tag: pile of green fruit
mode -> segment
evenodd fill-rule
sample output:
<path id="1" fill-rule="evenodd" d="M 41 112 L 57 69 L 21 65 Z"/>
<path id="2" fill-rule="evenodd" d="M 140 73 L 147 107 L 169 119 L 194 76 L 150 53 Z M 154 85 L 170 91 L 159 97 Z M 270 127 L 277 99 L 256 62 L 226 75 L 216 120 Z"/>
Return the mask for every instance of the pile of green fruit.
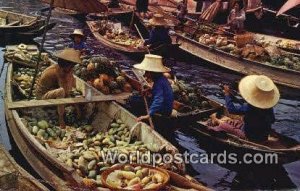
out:
<path id="1" fill-rule="evenodd" d="M 85 121 L 76 122 L 76 125 L 71 125 L 64 129 L 59 128 L 55 117 L 51 114 L 42 114 L 36 118 L 32 118 L 27 116 L 23 116 L 23 121 L 25 120 L 29 131 L 46 147 L 48 151 L 60 161 L 64 163 L 68 166 L 75 169 L 78 174 L 84 178 L 88 179 L 98 186 L 102 186 L 101 177 L 101 173 L 108 168 L 114 165 L 122 162 L 119 156 L 127 156 L 127 159 L 133 162 L 137 162 L 137 158 L 134 154 L 138 151 L 142 154 L 148 152 L 153 153 L 161 151 L 159 147 L 156 143 L 146 144 L 140 140 L 135 140 L 131 134 L 129 127 L 120 119 L 114 119 L 110 124 L 108 128 L 105 132 L 101 132 Z M 172 170 L 176 170 L 175 165 L 166 165 L 162 163 L 158 164 L 158 166 L 168 168 Z M 116 156 L 116 160 L 110 160 L 111 154 Z M 106 155 L 109 158 L 105 158 Z"/>

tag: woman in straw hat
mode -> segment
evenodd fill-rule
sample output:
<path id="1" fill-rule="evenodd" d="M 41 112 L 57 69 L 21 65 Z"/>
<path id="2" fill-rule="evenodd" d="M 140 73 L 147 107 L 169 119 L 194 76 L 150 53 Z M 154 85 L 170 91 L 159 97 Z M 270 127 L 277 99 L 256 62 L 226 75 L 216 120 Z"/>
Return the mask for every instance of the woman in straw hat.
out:
<path id="1" fill-rule="evenodd" d="M 139 69 L 145 71 L 145 76 L 153 81 L 152 92 L 151 90 L 152 98 L 152 102 L 149 111 L 149 115 L 142 116 L 137 119 L 139 121 L 145 120 L 149 118 L 155 114 L 156 113 L 158 113 L 162 115 L 169 116 L 172 114 L 174 98 L 173 96 L 173 92 L 170 84 L 168 80 L 163 74 L 163 73 L 168 72 L 170 72 L 170 69 L 164 66 L 162 62 L 162 57 L 157 55 L 150 54 L 146 54 L 144 60 L 139 64 L 134 65 L 134 68 Z"/>
<path id="2" fill-rule="evenodd" d="M 74 48 L 72 49 L 78 50 L 82 53 L 80 54 L 86 54 L 88 52 L 88 48 L 85 43 L 84 40 L 85 37 L 84 34 L 81 29 L 75 29 L 73 33 L 71 35 L 70 33 L 70 38 L 71 38 L 73 42 L 69 45 L 69 48 Z"/>
<path id="3" fill-rule="evenodd" d="M 57 64 L 54 64 L 45 69 L 42 74 L 38 82 L 37 81 L 37 86 L 36 91 L 37 99 L 55 99 L 68 97 L 73 87 L 75 87 L 75 80 L 73 74 L 73 68 L 76 64 L 80 64 L 81 62 L 80 56 L 80 52 L 76 50 L 71 48 L 67 48 L 57 54 L 58 62 Z M 64 112 L 64 106 L 58 106 L 59 122 L 61 127 L 63 128 L 65 127 L 64 118 L 63 120 Z"/>
<path id="4" fill-rule="evenodd" d="M 267 140 L 271 129 L 272 124 L 275 122 L 275 118 L 273 108 L 278 102 L 280 97 L 280 94 L 278 89 L 271 79 L 266 76 L 262 75 L 251 75 L 242 79 L 239 85 L 239 89 L 241 96 L 246 100 L 247 104 L 237 106 L 233 104 L 229 86 L 224 86 L 224 92 L 225 96 L 226 106 L 229 112 L 235 114 L 240 114 L 244 115 L 244 120 L 242 125 L 236 125 L 235 120 L 231 125 L 226 122 L 217 119 L 215 115 L 212 118 L 213 123 L 218 124 L 217 129 L 223 130 L 227 132 L 235 134 L 243 138 L 247 138 L 254 141 L 262 142 Z"/>
<path id="5" fill-rule="evenodd" d="M 150 45 L 150 47 L 156 47 L 163 44 L 171 44 L 172 42 L 171 37 L 170 39 L 168 28 L 166 28 L 168 25 L 167 21 L 164 19 L 163 15 L 159 14 L 155 14 L 152 19 L 149 20 L 149 24 L 153 27 L 150 33 L 149 39 L 146 39 L 144 45 Z"/>

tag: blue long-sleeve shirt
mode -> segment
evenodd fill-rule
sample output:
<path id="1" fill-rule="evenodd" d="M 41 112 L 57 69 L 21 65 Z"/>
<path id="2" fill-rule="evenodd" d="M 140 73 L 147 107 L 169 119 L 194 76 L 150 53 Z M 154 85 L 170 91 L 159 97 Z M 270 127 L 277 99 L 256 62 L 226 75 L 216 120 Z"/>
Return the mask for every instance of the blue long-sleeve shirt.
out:
<path id="1" fill-rule="evenodd" d="M 163 76 L 162 76 L 157 79 L 154 82 L 152 90 L 152 103 L 149 110 L 150 116 L 152 116 L 156 113 L 159 113 L 165 115 L 169 115 L 172 113 L 174 98 L 172 89 L 170 84 L 168 80 Z"/>
<path id="2" fill-rule="evenodd" d="M 167 29 L 163 27 L 157 27 L 153 29 L 152 29 L 149 36 L 149 37 L 150 38 L 145 40 L 145 45 L 149 45 L 156 46 L 163 44 L 171 44 L 172 42 L 172 41 L 168 33 L 168 29 Z"/>
<path id="3" fill-rule="evenodd" d="M 262 141 L 266 140 L 271 130 L 271 125 L 275 122 L 275 118 L 273 108 L 267 109 L 263 109 L 257 108 L 249 104 L 238 105 L 238 106 L 234 104 L 232 99 L 231 96 L 225 96 L 225 100 L 227 109 L 229 113 L 237 114 L 241 114 L 244 115 L 244 130 L 246 137 L 252 140 L 261 141 Z"/>
<path id="4" fill-rule="evenodd" d="M 75 50 L 79 50 L 80 51 L 84 50 L 89 52 L 88 48 L 85 42 L 81 41 L 79 44 L 75 44 L 73 41 L 69 46 L 69 48 L 74 48 Z"/>

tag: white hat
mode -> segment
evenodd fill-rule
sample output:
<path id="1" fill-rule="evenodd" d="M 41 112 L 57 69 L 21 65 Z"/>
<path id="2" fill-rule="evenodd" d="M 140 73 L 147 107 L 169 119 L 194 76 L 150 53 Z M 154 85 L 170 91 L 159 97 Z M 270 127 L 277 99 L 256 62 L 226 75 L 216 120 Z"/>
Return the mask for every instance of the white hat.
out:
<path id="1" fill-rule="evenodd" d="M 75 29 L 73 33 L 71 35 L 70 33 L 70 38 L 72 38 L 73 40 L 74 36 L 78 35 L 76 36 L 81 36 L 83 38 L 85 36 L 82 30 L 80 29 Z"/>
<path id="2" fill-rule="evenodd" d="M 61 59 L 71 62 L 75 64 L 81 64 L 80 53 L 81 52 L 72 48 L 67 48 L 63 50 L 56 54 L 56 57 L 60 59 Z"/>
<path id="3" fill-rule="evenodd" d="M 247 102 L 255 107 L 263 109 L 266 109 L 271 108 L 277 104 L 279 100 L 280 96 L 279 90 L 270 78 L 266 76 L 262 75 L 250 75 L 245 77 L 240 81 L 239 86 L 239 90 L 241 94 L 241 95 Z"/>
<path id="4" fill-rule="evenodd" d="M 157 55 L 150 54 L 146 54 L 144 60 L 139 64 L 134 65 L 134 68 L 147 71 L 154 72 L 161 72 L 159 73 L 170 72 L 171 70 L 171 69 L 164 66 L 162 61 L 162 57 Z"/>

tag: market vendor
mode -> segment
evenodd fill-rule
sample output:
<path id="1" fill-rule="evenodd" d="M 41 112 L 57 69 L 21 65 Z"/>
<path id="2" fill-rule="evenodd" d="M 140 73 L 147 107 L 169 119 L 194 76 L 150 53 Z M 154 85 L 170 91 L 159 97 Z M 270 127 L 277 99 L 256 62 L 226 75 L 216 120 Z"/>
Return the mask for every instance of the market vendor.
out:
<path id="1" fill-rule="evenodd" d="M 169 37 L 169 32 L 167 27 L 168 25 L 168 24 L 163 17 L 163 15 L 159 14 L 155 14 L 151 20 L 150 18 L 149 24 L 153 27 L 150 33 L 149 39 L 146 39 L 144 45 L 148 45 L 152 48 L 159 46 L 163 44 L 171 44 L 172 42 L 170 35 Z"/>
<path id="2" fill-rule="evenodd" d="M 78 50 L 80 51 L 82 55 L 84 55 L 88 53 L 88 49 L 84 41 L 85 37 L 85 36 L 82 30 L 80 29 L 75 29 L 73 33 L 68 36 L 72 39 L 72 43 L 69 46 L 69 48 L 74 48 L 72 49 Z"/>
<path id="3" fill-rule="evenodd" d="M 145 18 L 149 16 L 148 11 L 149 0 L 136 0 L 136 11 L 138 15 L 139 16 L 143 18 Z"/>
<path id="4" fill-rule="evenodd" d="M 58 99 L 68 97 L 73 87 L 75 87 L 75 80 L 73 74 L 73 67 L 77 64 L 81 63 L 80 55 L 79 51 L 71 48 L 67 48 L 57 54 L 58 62 L 50 66 L 42 73 L 40 78 L 37 83 L 36 94 L 38 99 Z M 65 110 L 63 105 L 59 105 L 58 108 L 59 123 L 61 128 L 65 128 L 64 115 Z"/>
<path id="5" fill-rule="evenodd" d="M 280 97 L 280 93 L 276 86 L 270 78 L 266 76 L 262 75 L 251 75 L 242 79 L 239 84 L 239 90 L 241 95 L 247 103 L 243 105 L 236 105 L 234 104 L 229 86 L 225 85 L 224 90 L 226 105 L 229 113 L 233 114 L 244 115 L 242 124 L 236 121 L 226 122 L 220 120 L 215 117 L 217 116 L 212 116 L 212 122 L 217 124 L 214 128 L 234 134 L 242 138 L 246 138 L 250 140 L 260 142 L 267 141 L 269 133 L 270 133 L 272 124 L 275 122 L 275 118 L 273 108 L 278 102 Z"/>
<path id="6" fill-rule="evenodd" d="M 157 55 L 150 54 L 146 54 L 144 60 L 139 64 L 134 65 L 134 68 L 139 69 L 145 71 L 145 76 L 149 79 L 150 79 L 154 82 L 152 88 L 151 92 L 152 96 L 152 100 L 151 105 L 149 109 L 149 115 L 142 116 L 137 119 L 139 121 L 149 119 L 149 117 L 154 115 L 155 114 L 160 114 L 165 116 L 169 116 L 172 114 L 174 98 L 173 95 L 173 91 L 170 84 L 168 80 L 163 74 L 163 73 L 168 72 L 170 72 L 170 69 L 164 66 L 162 61 L 162 57 Z"/>
<path id="7" fill-rule="evenodd" d="M 177 18 L 180 22 L 181 26 L 182 25 L 185 23 L 186 19 L 185 17 L 188 12 L 187 7 L 187 0 L 183 0 L 178 4 L 177 8 L 178 12 L 177 13 Z"/>
<path id="8" fill-rule="evenodd" d="M 233 5 L 233 9 L 231 10 L 229 15 L 227 19 L 227 25 L 229 25 L 231 29 L 237 33 L 239 33 L 243 32 L 244 28 L 244 23 L 246 19 L 246 16 L 244 8 L 243 3 L 242 1 L 235 1 Z"/>

